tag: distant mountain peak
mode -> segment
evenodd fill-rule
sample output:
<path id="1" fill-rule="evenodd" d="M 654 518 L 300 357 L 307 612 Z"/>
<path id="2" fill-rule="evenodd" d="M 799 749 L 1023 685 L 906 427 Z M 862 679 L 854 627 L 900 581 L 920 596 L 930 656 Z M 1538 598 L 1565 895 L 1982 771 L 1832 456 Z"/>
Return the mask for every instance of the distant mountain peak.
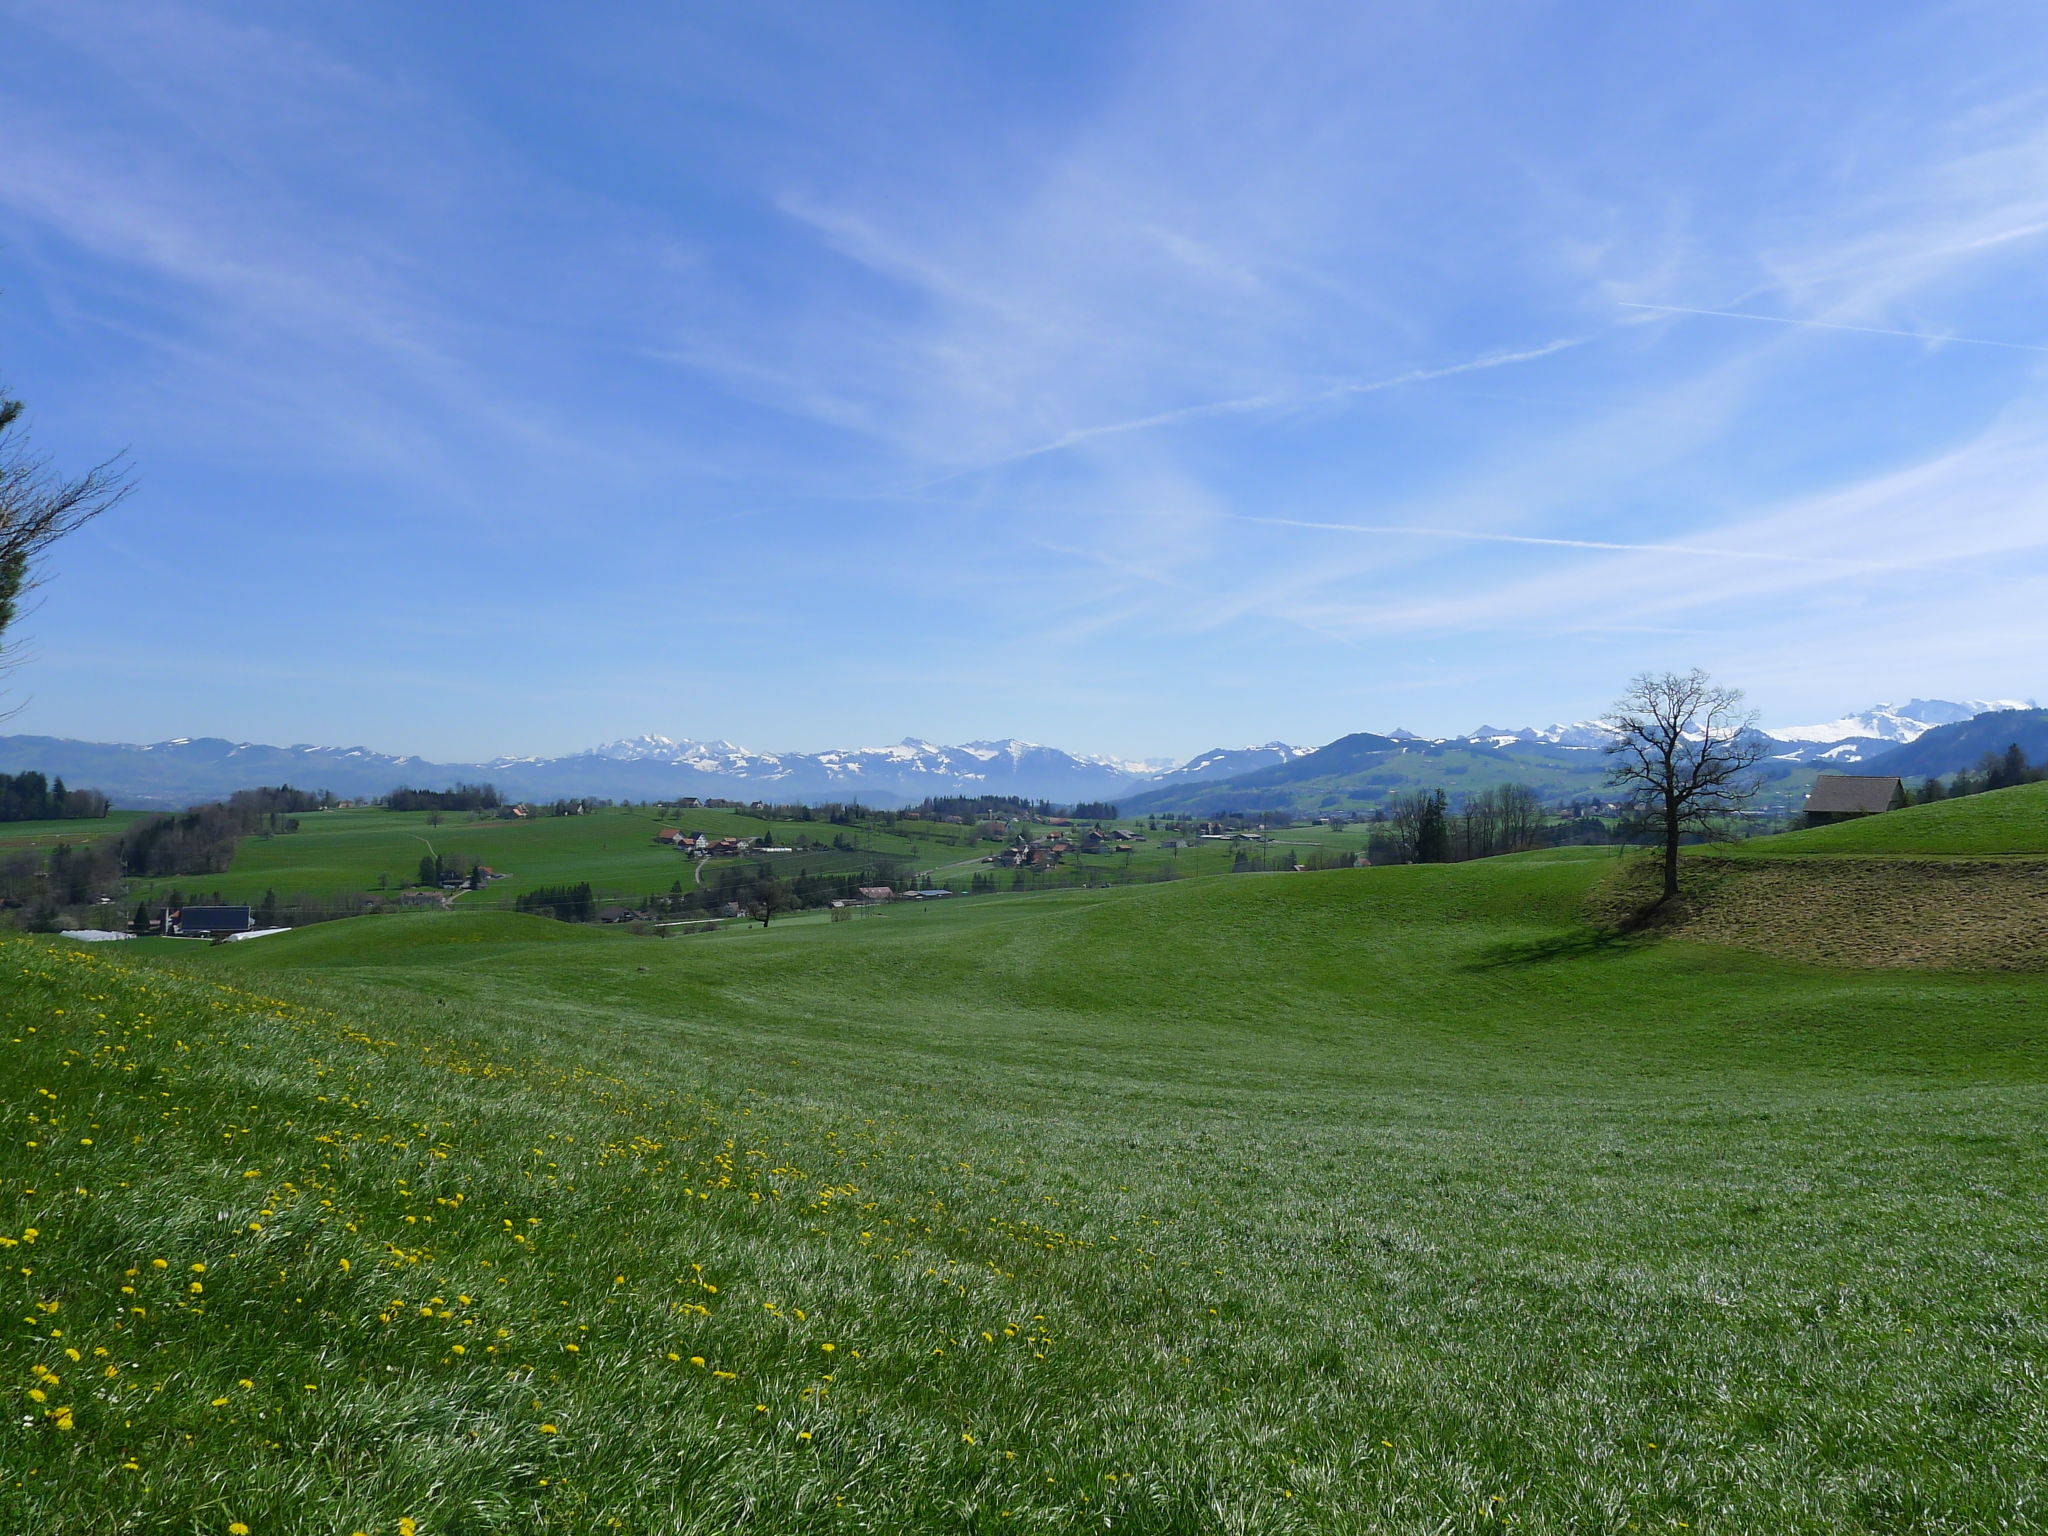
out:
<path id="1" fill-rule="evenodd" d="M 1902 703 L 1879 703 L 1836 720 L 1817 724 L 1767 728 L 1764 733 L 1781 742 L 1832 743 L 1850 740 L 1871 740 L 1902 744 L 1909 743 L 1937 726 L 1957 724 L 1982 714 L 2033 708 L 2032 700 L 1939 700 L 1915 698 Z"/>

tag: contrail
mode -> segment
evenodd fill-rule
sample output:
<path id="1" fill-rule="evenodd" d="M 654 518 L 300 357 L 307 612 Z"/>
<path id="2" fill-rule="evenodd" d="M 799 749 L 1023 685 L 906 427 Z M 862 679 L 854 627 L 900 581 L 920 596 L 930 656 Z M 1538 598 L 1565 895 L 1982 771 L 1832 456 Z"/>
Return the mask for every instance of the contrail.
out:
<path id="1" fill-rule="evenodd" d="M 1337 531 L 1386 536 L 1412 536 L 1472 542 L 1485 542 L 1626 552 L 1638 552 L 1809 565 L 1844 566 L 1847 562 L 1771 552 L 1718 549 L 1666 544 L 1644 544 L 1533 536 L 1416 526 L 1344 524 L 1230 514 L 1238 520 L 1259 524 L 1323 531 Z"/>
<path id="2" fill-rule="evenodd" d="M 1952 335 L 1925 333 L 1745 312 L 1735 312 L 1674 306 L 1617 301 L 1619 306 L 1659 312 L 1751 320 L 1805 327 L 1822 328 L 1936 342 L 1950 342 L 2006 349 L 2048 353 L 2048 346 Z"/>
<path id="3" fill-rule="evenodd" d="M 1317 398 L 1331 398 L 1341 395 L 1377 392 L 1411 383 L 1427 381 L 1541 358 L 1585 343 L 1587 337 L 1559 339 L 1537 348 L 1517 352 L 1489 354 L 1466 362 L 1435 368 L 1414 370 L 1384 380 L 1336 385 Z"/>
<path id="4" fill-rule="evenodd" d="M 918 492 L 960 478 L 1046 455 L 1098 438 L 1146 430 L 1202 418 L 1288 408 L 1358 394 L 1365 394 L 1538 359 L 1584 344 L 1588 338 L 1563 338 L 1529 350 L 1489 354 L 1457 364 L 1411 370 L 1385 379 L 1357 382 L 1341 382 L 1306 396 L 1263 394 L 1183 407 L 1128 420 L 1068 430 L 1051 439 L 982 464 L 959 469 L 910 488 Z"/>

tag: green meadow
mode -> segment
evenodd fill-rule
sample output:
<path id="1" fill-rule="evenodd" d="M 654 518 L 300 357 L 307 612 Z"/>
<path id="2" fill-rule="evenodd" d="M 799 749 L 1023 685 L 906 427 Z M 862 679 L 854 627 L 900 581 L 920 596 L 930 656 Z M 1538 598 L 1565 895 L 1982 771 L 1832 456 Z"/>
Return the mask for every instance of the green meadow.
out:
<path id="1" fill-rule="evenodd" d="M 934 822 L 836 826 L 826 821 L 773 820 L 730 809 L 687 810 L 664 816 L 649 806 L 627 806 L 580 815 L 508 821 L 445 813 L 436 826 L 427 813 L 361 808 L 302 814 L 298 832 L 243 837 L 226 872 L 134 882 L 136 897 L 159 902 L 172 890 L 220 892 L 225 900 L 255 903 L 270 891 L 281 899 L 400 889 L 415 882 L 422 855 L 464 856 L 487 865 L 505 877 L 458 899 L 463 906 L 507 905 L 518 895 L 541 887 L 590 882 L 599 897 L 633 902 L 697 878 L 691 860 L 654 840 L 663 827 L 792 844 L 800 835 L 827 845 L 842 835 L 856 846 L 847 850 L 819 847 L 757 859 L 783 875 L 856 871 L 878 857 L 964 889 L 998 845 L 971 839 L 972 828 Z M 1168 833 L 1154 832 L 1130 854 L 1074 857 L 1052 877 L 1057 884 L 1225 872 L 1236 850 L 1216 843 L 1173 853 L 1161 846 Z M 1271 854 L 1364 850 L 1368 828 L 1301 827 L 1276 832 Z M 101 829 L 104 822 L 35 824 Z M 997 870 L 998 880 L 1007 887 L 1012 872 Z"/>
<path id="2" fill-rule="evenodd" d="M 1566 851 L 1461 865 L 1236 876 L 957 902 L 662 941 L 492 912 L 362 918 L 225 948 L 16 939 L 0 944 L 0 1072 L 11 1122 L 0 1146 L 6 1528 L 66 1533 L 957 1532 L 1987 1532 L 2046 1528 L 2048 986 L 2039 973 L 1807 966 L 1736 947 L 1609 933 L 1581 916 L 1615 857 Z M 2043 802 L 2017 790 L 1800 837 L 1799 849 L 2027 851 Z"/>
<path id="3" fill-rule="evenodd" d="M 938 827 L 909 826 L 909 835 L 830 826 L 827 822 L 777 822 L 727 809 L 695 810 L 662 817 L 652 807 L 626 807 L 573 816 L 538 816 L 529 820 L 470 819 L 463 813 L 445 813 L 435 825 L 428 813 L 362 808 L 303 814 L 298 832 L 242 838 L 226 873 L 137 882 L 139 893 L 156 900 L 173 888 L 219 890 L 231 901 L 256 901 L 269 889 L 282 897 L 396 889 L 416 882 L 421 856 L 431 853 L 474 859 L 505 875 L 480 894 L 486 902 L 501 902 L 539 887 L 588 881 L 604 896 L 636 899 L 693 881 L 692 861 L 654 839 L 664 826 L 700 830 L 715 839 L 726 836 L 794 838 L 799 832 L 826 843 L 843 831 L 861 845 L 855 852 L 820 849 L 772 858 L 779 865 L 822 872 L 861 867 L 866 851 L 902 859 L 923 855 L 960 857 L 935 837 Z M 962 829 L 947 827 L 943 831 L 957 838 Z"/>
<path id="4" fill-rule="evenodd" d="M 19 851 L 34 850 L 46 851 L 59 843 L 74 844 L 93 841 L 113 835 L 147 813 L 131 811 L 114 811 L 104 817 L 92 818 L 0 822 L 0 856 Z"/>

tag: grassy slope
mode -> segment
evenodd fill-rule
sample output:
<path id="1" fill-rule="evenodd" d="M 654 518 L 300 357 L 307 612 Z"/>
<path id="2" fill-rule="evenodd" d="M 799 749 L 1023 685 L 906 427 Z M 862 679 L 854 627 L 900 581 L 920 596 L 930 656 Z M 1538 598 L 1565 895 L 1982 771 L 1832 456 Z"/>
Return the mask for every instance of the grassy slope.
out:
<path id="1" fill-rule="evenodd" d="M 1669 936 L 1775 954 L 1787 959 L 1835 966 L 2042 970 L 2048 966 L 2048 783 L 1947 801 L 1814 829 L 1690 851 L 1684 901 L 1666 912 L 1659 926 Z M 1595 905 L 1616 913 L 1648 904 L 1656 892 L 1652 862 L 1638 859 L 1607 887 Z"/>
<path id="2" fill-rule="evenodd" d="M 1719 851 L 1747 857 L 1786 856 L 1878 856 L 1919 855 L 1952 857 L 2028 855 L 2048 855 L 2048 782 L 1911 807 L 1890 813 L 1728 845 Z"/>
<path id="3" fill-rule="evenodd" d="M 2048 998 L 2035 978 L 1817 973 L 1699 946 L 1599 943 L 1572 919 L 1604 860 L 1534 857 L 1475 865 L 1229 879 L 991 902 L 662 943 L 490 915 L 361 921 L 167 961 L 19 941 L 0 949 L 14 1030 L 0 1040 L 12 1105 L 46 1117 L 0 1144 L 0 1230 L 37 1226 L 5 1378 L 19 1392 L 32 1362 L 64 1378 L 7 1431 L 25 1530 L 373 1531 L 635 1530 L 1118 1531 L 1975 1531 L 2037 1524 L 2032 1471 L 2048 1452 L 2040 1393 Z"/>

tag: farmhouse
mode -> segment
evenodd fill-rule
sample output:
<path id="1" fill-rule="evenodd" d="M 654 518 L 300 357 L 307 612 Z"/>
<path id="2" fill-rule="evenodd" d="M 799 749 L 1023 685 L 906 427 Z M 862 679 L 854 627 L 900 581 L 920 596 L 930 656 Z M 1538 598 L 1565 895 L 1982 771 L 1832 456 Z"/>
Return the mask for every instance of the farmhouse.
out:
<path id="1" fill-rule="evenodd" d="M 1815 825 L 1823 825 L 1901 808 L 1907 803 L 1901 779 L 1891 776 L 1823 774 L 1815 782 L 1804 808 L 1808 821 Z"/>
<path id="2" fill-rule="evenodd" d="M 166 912 L 164 930 L 167 935 L 182 937 L 216 937 L 246 931 L 254 927 L 249 905 L 234 906 L 189 906 Z"/>

